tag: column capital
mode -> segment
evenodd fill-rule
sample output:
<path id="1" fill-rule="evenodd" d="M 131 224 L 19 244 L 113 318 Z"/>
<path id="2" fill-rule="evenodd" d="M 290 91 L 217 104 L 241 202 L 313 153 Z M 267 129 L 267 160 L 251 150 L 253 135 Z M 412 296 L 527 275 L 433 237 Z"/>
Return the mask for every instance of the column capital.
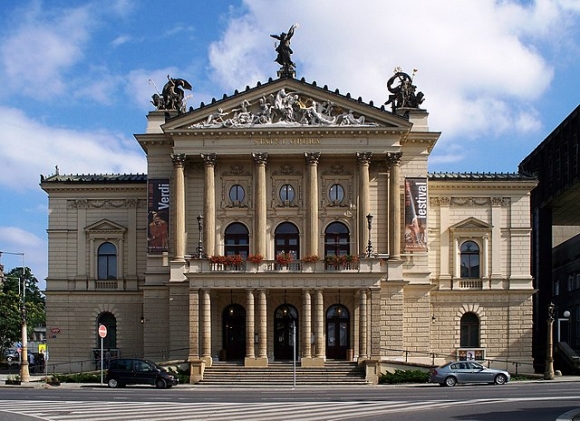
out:
<path id="1" fill-rule="evenodd" d="M 371 159 L 372 155 L 372 152 L 356 152 L 356 157 L 359 163 L 366 164 L 370 164 Z"/>
<path id="2" fill-rule="evenodd" d="M 184 164 L 186 159 L 186 154 L 176 154 L 172 155 L 172 161 L 175 167 L 183 167 Z"/>
<path id="3" fill-rule="evenodd" d="M 252 153 L 252 156 L 255 162 L 255 163 L 260 164 L 264 164 L 264 166 L 267 162 L 268 157 L 268 153 L 264 152 L 260 153 Z"/>
<path id="4" fill-rule="evenodd" d="M 313 164 L 317 164 L 319 163 L 319 159 L 321 155 L 321 153 L 319 152 L 304 152 L 306 163 Z"/>
<path id="5" fill-rule="evenodd" d="M 394 165 L 400 165 L 402 157 L 402 152 L 387 152 L 386 155 L 386 159 L 389 164 Z"/>
<path id="6" fill-rule="evenodd" d="M 206 166 L 215 166 L 217 161 L 217 154 L 215 153 L 205 154 L 201 153 L 200 156 Z"/>

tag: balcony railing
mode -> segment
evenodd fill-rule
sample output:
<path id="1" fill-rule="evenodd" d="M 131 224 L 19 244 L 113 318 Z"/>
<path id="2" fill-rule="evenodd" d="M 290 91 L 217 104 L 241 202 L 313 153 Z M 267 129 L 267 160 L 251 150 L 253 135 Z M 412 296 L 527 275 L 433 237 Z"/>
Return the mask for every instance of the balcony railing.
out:
<path id="1" fill-rule="evenodd" d="M 388 265 L 384 259 L 372 258 L 363 258 L 355 262 L 348 262 L 337 265 L 332 265 L 328 264 L 323 261 L 311 262 L 294 261 L 286 264 L 281 264 L 274 260 L 265 260 L 259 263 L 254 263 L 246 261 L 238 264 L 214 263 L 207 259 L 191 259 L 189 262 L 189 272 L 218 273 L 257 273 L 280 272 L 302 273 L 349 272 L 382 272 L 387 273 Z"/>

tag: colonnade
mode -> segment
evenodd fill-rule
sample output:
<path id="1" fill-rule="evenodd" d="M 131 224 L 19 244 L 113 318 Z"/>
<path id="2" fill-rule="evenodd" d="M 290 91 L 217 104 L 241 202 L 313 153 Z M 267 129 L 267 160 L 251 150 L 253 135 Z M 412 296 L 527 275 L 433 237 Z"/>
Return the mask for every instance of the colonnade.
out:
<path id="1" fill-rule="evenodd" d="M 299 353 L 303 366 L 311 366 L 323 365 L 326 358 L 326 338 L 325 325 L 326 315 L 324 301 L 324 289 L 301 289 L 301 310 L 299 314 L 300 349 Z M 274 322 L 274 316 L 273 309 L 268 307 L 268 290 L 264 288 L 249 288 L 245 290 L 246 336 L 245 364 L 251 366 L 268 366 L 268 325 Z M 212 300 L 211 289 L 205 288 L 191 294 L 200 294 L 191 303 L 199 303 L 199 309 L 194 305 L 190 307 L 190 311 L 200 315 L 200 344 L 195 336 L 190 336 L 190 347 L 192 351 L 192 356 L 200 358 L 211 364 L 212 356 L 216 354 L 216 349 L 212 350 L 212 326 L 216 326 L 212 321 Z M 369 337 L 368 315 L 369 307 L 367 290 L 363 288 L 353 292 L 358 299 L 352 302 L 358 310 L 353 309 L 353 315 L 349 321 L 353 330 L 358 322 L 358 338 L 353 345 L 358 346 L 354 351 L 359 360 L 368 358 L 369 352 Z M 200 349 L 200 355 L 196 355 L 195 349 Z"/>
<path id="2" fill-rule="evenodd" d="M 321 153 L 305 153 L 307 172 L 305 209 L 307 228 L 305 235 L 306 255 L 319 255 L 319 228 L 318 205 L 320 200 L 318 189 L 318 167 Z M 386 154 L 386 159 L 389 166 L 389 200 L 388 246 L 390 257 L 396 259 L 400 257 L 401 243 L 401 195 L 400 164 L 402 156 L 401 151 Z M 268 248 L 267 218 L 266 169 L 268 153 L 253 153 L 255 172 L 255 186 L 253 252 L 266 256 Z M 216 245 L 216 210 L 215 169 L 218 154 L 212 153 L 200 155 L 204 165 L 204 217 L 205 225 L 203 234 L 205 252 L 210 255 L 217 254 Z M 185 185 L 184 170 L 185 154 L 173 155 L 174 173 L 175 216 L 174 221 L 175 254 L 173 260 L 184 261 L 186 239 L 185 232 Z M 370 213 L 370 178 L 369 169 L 372 156 L 372 152 L 357 152 L 356 157 L 359 169 L 358 204 L 357 208 L 358 234 L 358 254 L 365 254 L 369 233 L 366 227 L 366 218 Z"/>

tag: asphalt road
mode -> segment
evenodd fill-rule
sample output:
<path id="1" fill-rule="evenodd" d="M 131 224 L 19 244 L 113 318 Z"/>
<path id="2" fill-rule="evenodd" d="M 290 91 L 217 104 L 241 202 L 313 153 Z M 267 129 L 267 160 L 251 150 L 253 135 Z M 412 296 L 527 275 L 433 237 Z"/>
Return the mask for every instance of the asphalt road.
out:
<path id="1" fill-rule="evenodd" d="M 250 420 L 254 421 L 303 420 L 413 421 L 417 420 L 440 421 L 492 421 L 515 420 L 538 421 L 555 420 L 563 413 L 580 406 L 580 382 L 513 382 L 503 386 L 483 385 L 469 385 L 446 388 L 436 385 L 396 386 L 320 387 L 312 388 L 297 386 L 294 390 L 290 387 L 241 389 L 182 385 L 169 390 L 160 390 L 144 386 L 113 389 L 97 386 L 83 387 L 67 386 L 51 388 L 1 388 L 0 393 L 0 419 L 14 421 L 46 420 L 57 421 L 86 421 L 189 420 Z"/>

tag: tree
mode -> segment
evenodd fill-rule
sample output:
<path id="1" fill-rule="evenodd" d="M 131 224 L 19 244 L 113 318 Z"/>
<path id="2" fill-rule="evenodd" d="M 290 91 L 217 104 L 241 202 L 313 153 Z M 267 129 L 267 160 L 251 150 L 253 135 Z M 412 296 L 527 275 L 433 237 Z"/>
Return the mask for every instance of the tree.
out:
<path id="1" fill-rule="evenodd" d="M 20 341 L 22 337 L 21 329 L 22 323 L 21 301 L 22 297 L 20 293 L 23 283 L 26 285 L 25 294 L 25 311 L 29 338 L 35 327 L 45 325 L 45 298 L 40 291 L 38 287 L 38 281 L 31 272 L 30 268 L 26 267 L 25 268 L 19 267 L 14 269 L 0 277 L 0 307 L 2 310 L 2 317 L 0 317 L 0 349 L 4 349 L 10 346 L 14 342 Z"/>

